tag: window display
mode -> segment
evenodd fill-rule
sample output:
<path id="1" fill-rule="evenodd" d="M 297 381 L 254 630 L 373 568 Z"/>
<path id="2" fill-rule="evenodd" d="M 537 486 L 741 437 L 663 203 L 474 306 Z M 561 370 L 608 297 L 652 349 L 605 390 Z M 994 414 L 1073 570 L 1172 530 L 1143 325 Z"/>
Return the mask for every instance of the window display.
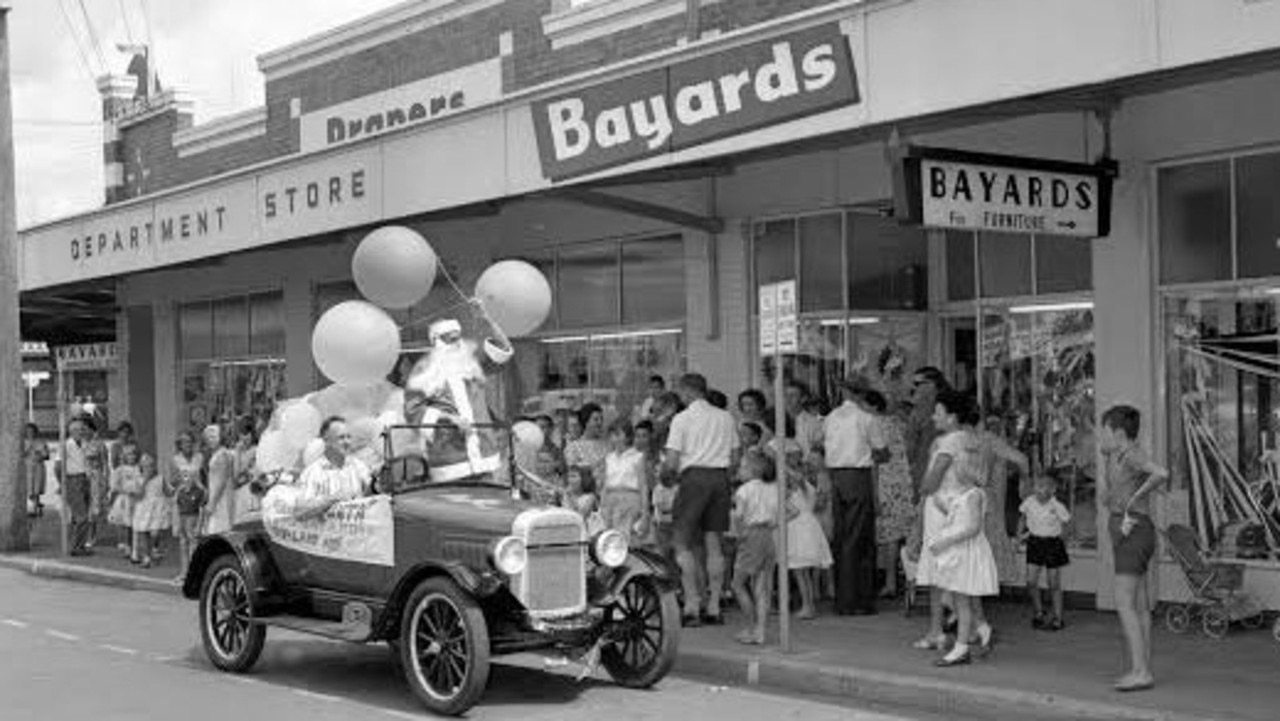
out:
<path id="1" fill-rule="evenodd" d="M 1246 291 L 1201 295 L 1174 295 L 1165 298 L 1169 456 L 1176 499 L 1174 520 L 1190 524 L 1203 547 L 1237 558 L 1280 560 L 1280 358 L 1280 329 L 1277 322 L 1277 298 L 1264 291 Z"/>
<path id="2" fill-rule="evenodd" d="M 285 395 L 284 324 L 282 294 L 276 292 L 187 303 L 179 309 L 179 355 L 182 374 L 180 425 L 197 430 L 212 422 L 229 423 L 244 417 L 252 417 L 260 426 L 268 421 L 277 400 Z"/>

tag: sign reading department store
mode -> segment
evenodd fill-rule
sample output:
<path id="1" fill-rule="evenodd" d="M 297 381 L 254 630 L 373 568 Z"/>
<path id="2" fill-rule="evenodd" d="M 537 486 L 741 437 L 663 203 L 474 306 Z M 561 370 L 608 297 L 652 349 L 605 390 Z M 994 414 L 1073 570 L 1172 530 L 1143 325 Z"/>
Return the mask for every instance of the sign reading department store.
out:
<path id="1" fill-rule="evenodd" d="M 838 24 L 828 24 L 621 78 L 534 103 L 533 114 L 543 176 L 558 181 L 663 153 L 679 151 L 733 135 L 860 103 L 860 95 L 851 39 Z"/>

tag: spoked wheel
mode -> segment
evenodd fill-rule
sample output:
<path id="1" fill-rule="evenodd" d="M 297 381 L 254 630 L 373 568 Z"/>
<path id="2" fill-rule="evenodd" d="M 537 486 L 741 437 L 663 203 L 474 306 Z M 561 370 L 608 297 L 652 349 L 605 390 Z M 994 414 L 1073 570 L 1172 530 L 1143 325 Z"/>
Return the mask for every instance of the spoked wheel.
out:
<path id="1" fill-rule="evenodd" d="M 1244 627 L 1251 630 L 1257 630 L 1263 627 L 1266 622 L 1266 614 L 1260 611 L 1242 619 L 1241 622 Z"/>
<path id="2" fill-rule="evenodd" d="M 482 611 L 451 579 L 431 578 L 419 585 L 410 597 L 402 618 L 400 643 L 401 665 L 411 688 L 429 710 L 443 715 L 461 715 L 479 700 L 487 684 L 490 666 L 488 632 Z"/>
<path id="3" fill-rule="evenodd" d="M 1229 629 L 1230 623 L 1229 617 L 1225 610 L 1218 608 L 1207 608 L 1203 615 L 1202 622 L 1202 626 L 1204 633 L 1212 638 L 1219 639 L 1224 638 Z"/>
<path id="4" fill-rule="evenodd" d="M 1176 603 L 1168 606 L 1165 613 L 1165 624 L 1168 630 L 1177 634 L 1183 634 L 1189 629 L 1191 621 L 1191 613 L 1185 605 Z"/>
<path id="5" fill-rule="evenodd" d="M 249 670 L 257 661 L 263 649 L 267 628 L 253 622 L 247 581 L 239 560 L 234 555 L 227 555 L 218 559 L 210 566 L 203 583 L 200 596 L 200 626 L 204 648 L 212 663 L 221 670 L 240 673 Z"/>
<path id="6" fill-rule="evenodd" d="M 663 678 L 671 669 L 675 662 L 681 625 L 679 606 L 674 592 L 661 590 L 651 577 L 639 577 L 632 580 L 624 587 L 615 604 L 607 609 L 605 643 L 601 649 L 601 662 L 614 680 L 622 686 L 632 688 L 648 688 Z"/>

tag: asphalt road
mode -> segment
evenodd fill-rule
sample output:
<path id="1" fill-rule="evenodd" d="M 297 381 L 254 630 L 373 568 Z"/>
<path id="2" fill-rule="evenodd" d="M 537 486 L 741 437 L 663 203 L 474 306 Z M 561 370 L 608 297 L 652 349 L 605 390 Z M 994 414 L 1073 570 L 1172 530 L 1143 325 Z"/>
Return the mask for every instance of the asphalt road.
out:
<path id="1" fill-rule="evenodd" d="M 162 595 L 33 578 L 20 572 L 0 568 L 0 719 L 7 721 L 133 721 L 153 719 L 192 721 L 314 721 L 426 717 L 398 675 L 384 646 L 353 646 L 272 630 L 261 663 L 247 676 L 219 673 L 208 664 L 199 645 L 194 604 Z M 620 721 L 663 718 L 780 721 L 787 719 L 814 721 L 894 721 L 906 718 L 813 701 L 669 677 L 651 692 L 636 692 L 615 687 L 601 678 L 578 683 L 563 670 L 547 669 L 539 657 L 528 656 L 494 667 L 486 697 L 468 716 L 476 720 Z"/>

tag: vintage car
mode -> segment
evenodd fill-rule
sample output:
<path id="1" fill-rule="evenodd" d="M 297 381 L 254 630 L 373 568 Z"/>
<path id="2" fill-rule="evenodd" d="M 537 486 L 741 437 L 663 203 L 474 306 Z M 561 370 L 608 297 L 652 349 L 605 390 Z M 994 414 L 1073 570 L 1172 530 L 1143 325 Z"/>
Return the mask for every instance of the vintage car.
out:
<path id="1" fill-rule="evenodd" d="M 677 574 L 661 556 L 628 546 L 625 536 L 610 530 L 589 536 L 582 517 L 574 511 L 532 503 L 510 485 L 479 479 L 431 483 L 421 456 L 389 462 L 379 478 L 380 495 L 354 502 L 349 512 L 331 510 L 323 519 L 294 523 L 272 519 L 269 502 L 258 519 L 251 517 L 230 531 L 204 538 L 195 549 L 183 590 L 186 598 L 199 601 L 199 624 L 205 651 L 217 669 L 246 673 L 259 658 L 269 626 L 356 643 L 387 642 L 412 691 L 429 710 L 446 715 L 460 715 L 480 700 L 488 679 L 492 657 L 534 651 L 581 661 L 589 671 L 598 663 L 622 686 L 642 688 L 655 684 L 672 669 L 678 645 L 680 613 L 676 598 Z"/>

